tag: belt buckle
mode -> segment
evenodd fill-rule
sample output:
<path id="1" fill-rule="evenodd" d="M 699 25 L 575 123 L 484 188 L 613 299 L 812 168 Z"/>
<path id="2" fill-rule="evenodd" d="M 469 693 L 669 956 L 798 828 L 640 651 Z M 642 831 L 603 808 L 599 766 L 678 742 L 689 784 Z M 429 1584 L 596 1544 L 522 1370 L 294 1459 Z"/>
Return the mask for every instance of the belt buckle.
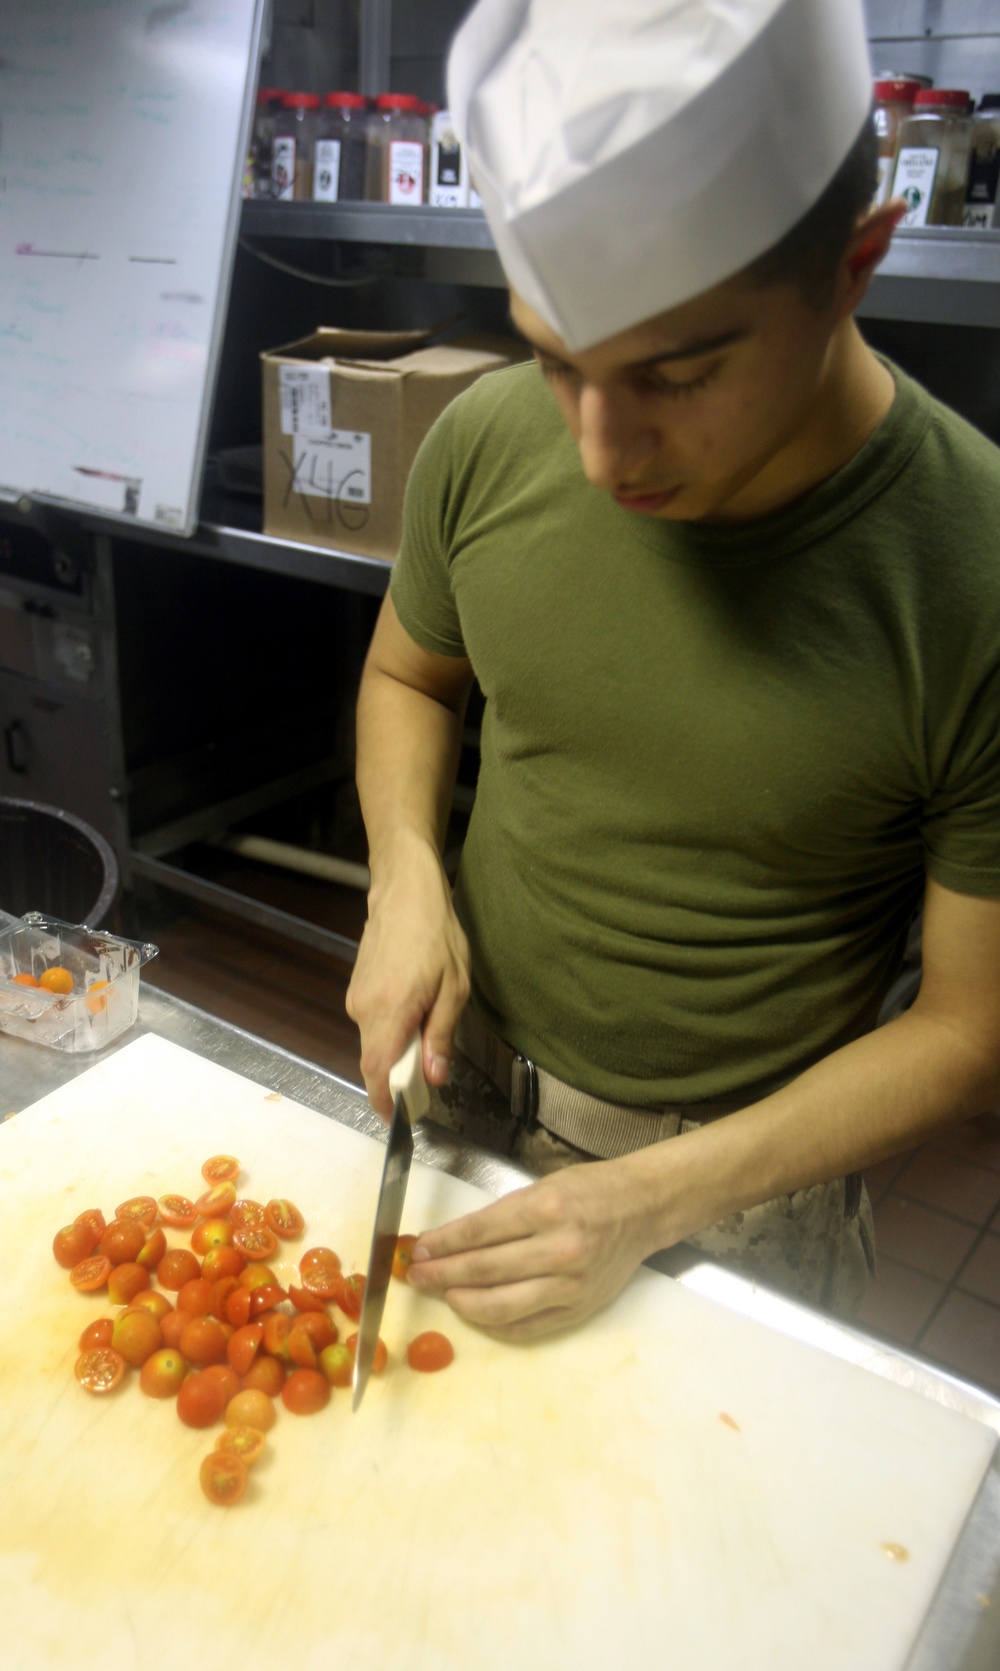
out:
<path id="1" fill-rule="evenodd" d="M 511 1066 L 511 1081 L 510 1108 L 521 1129 L 527 1133 L 533 1133 L 537 1128 L 539 1123 L 537 1119 L 539 1098 L 538 1074 L 536 1066 L 532 1060 L 519 1053 L 515 1053 Z"/>

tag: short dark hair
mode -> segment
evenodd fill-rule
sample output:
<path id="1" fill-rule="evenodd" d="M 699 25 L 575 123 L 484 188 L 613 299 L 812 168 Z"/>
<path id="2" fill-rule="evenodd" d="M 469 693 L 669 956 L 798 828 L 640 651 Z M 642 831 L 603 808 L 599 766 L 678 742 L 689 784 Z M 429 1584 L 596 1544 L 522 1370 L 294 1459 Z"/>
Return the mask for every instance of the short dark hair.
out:
<path id="1" fill-rule="evenodd" d="M 878 143 L 873 120 L 869 117 L 850 151 L 819 199 L 779 242 L 744 269 L 744 276 L 759 287 L 788 281 L 797 285 L 806 302 L 820 310 L 830 301 L 835 275 L 860 217 L 874 202 L 878 176 Z"/>

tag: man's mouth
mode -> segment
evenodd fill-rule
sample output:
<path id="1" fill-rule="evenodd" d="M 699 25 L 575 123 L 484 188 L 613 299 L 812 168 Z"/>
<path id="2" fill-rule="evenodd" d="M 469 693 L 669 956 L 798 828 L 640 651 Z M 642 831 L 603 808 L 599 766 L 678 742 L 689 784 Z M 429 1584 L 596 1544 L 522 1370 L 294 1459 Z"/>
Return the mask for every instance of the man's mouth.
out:
<path id="1" fill-rule="evenodd" d="M 617 503 L 624 508 L 633 512 L 649 514 L 660 510 L 672 501 L 681 491 L 681 487 L 677 486 L 668 490 L 653 493 L 629 494 L 615 492 L 613 496 Z"/>

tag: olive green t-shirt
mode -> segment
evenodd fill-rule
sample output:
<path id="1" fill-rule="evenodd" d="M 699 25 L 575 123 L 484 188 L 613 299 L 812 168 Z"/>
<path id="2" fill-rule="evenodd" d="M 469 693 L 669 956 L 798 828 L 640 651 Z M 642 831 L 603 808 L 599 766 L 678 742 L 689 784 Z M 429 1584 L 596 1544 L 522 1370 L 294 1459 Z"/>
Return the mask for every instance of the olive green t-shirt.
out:
<path id="1" fill-rule="evenodd" d="M 637 1104 L 712 1098 L 793 1073 L 871 1027 L 893 976 L 926 876 L 967 895 L 1000 896 L 1000 450 L 895 368 L 897 396 L 883 423 L 847 467 L 802 500 L 769 518 L 736 527 L 662 521 L 626 511 L 584 479 L 576 447 L 536 366 L 491 373 L 452 404 L 424 442 L 408 486 L 403 545 L 390 588 L 402 625 L 426 649 L 470 658 L 486 700 L 478 792 L 456 888 L 457 907 L 471 944 L 475 999 L 485 1018 L 509 1043 L 567 1082 L 606 1098 Z"/>

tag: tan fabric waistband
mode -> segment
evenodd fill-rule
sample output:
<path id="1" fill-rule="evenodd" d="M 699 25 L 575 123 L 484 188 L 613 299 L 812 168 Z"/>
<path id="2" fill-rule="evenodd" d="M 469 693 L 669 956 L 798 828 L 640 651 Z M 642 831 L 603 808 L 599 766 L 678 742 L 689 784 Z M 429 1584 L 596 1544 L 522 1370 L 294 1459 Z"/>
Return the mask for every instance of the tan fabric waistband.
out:
<path id="1" fill-rule="evenodd" d="M 469 1008 L 459 1021 L 455 1039 L 460 1049 L 510 1099 L 512 1110 L 527 1120 L 535 1119 L 551 1133 L 585 1152 L 603 1159 L 613 1159 L 677 1134 L 685 1121 L 707 1122 L 730 1114 L 767 1094 L 767 1087 L 719 1100 L 644 1108 L 609 1102 L 569 1086 L 514 1051 Z"/>

